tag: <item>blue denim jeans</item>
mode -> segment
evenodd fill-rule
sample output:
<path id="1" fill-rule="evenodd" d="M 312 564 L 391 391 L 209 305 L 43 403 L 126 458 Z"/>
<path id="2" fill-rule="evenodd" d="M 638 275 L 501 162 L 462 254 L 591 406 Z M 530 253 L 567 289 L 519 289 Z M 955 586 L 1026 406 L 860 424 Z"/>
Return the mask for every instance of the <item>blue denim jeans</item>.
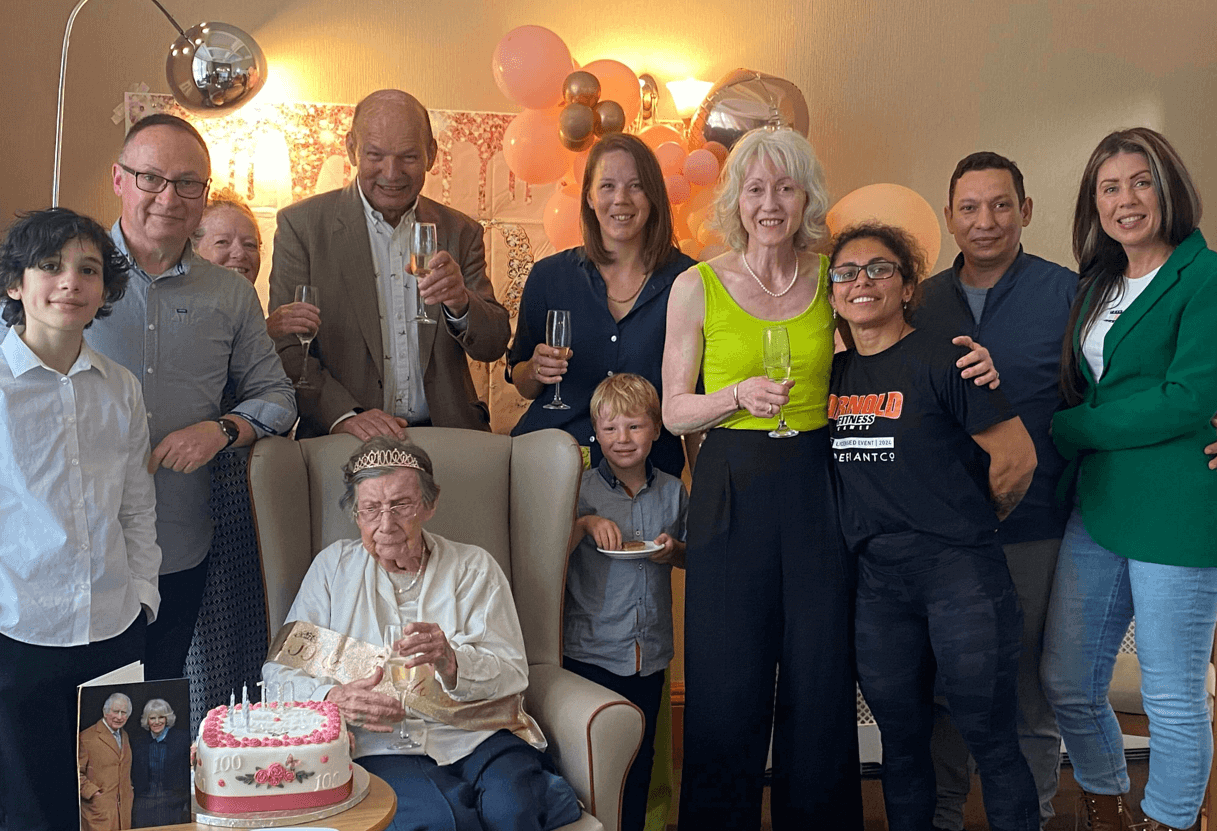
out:
<path id="1" fill-rule="evenodd" d="M 1041 676 L 1073 765 L 1075 779 L 1084 790 L 1097 794 L 1121 794 L 1129 791 L 1121 731 L 1107 696 L 1119 646 L 1135 611 L 1137 620 L 1136 643 L 1142 674 L 1142 700 L 1150 724 L 1150 771 L 1141 808 L 1148 817 L 1176 828 L 1188 828 L 1196 821 L 1208 777 L 1213 750 L 1205 685 L 1217 616 L 1217 568 L 1195 568 L 1147 563 L 1118 556 L 1093 541 L 1075 510 L 1068 523 L 1060 552 L 1045 631 Z"/>

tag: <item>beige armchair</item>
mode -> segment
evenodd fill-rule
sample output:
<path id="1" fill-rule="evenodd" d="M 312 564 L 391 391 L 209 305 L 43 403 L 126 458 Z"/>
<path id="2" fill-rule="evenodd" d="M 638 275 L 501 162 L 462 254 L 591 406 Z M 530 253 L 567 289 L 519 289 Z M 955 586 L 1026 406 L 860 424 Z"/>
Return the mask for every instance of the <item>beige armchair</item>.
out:
<path id="1" fill-rule="evenodd" d="M 625 776 L 642 740 L 642 713 L 624 698 L 561 668 L 561 621 L 568 539 L 574 516 L 581 465 L 578 449 L 570 435 L 553 429 L 518 437 L 443 428 L 411 428 L 409 437 L 431 455 L 441 494 L 428 529 L 446 538 L 483 547 L 496 558 L 511 582 L 531 668 L 525 706 L 545 731 L 551 754 L 587 809 L 579 821 L 567 827 L 576 831 L 619 828 L 619 811 Z M 249 479 L 265 583 L 268 630 L 272 638 L 282 624 L 314 555 L 334 540 L 360 536 L 351 519 L 337 505 L 343 490 L 341 468 L 360 442 L 347 434 L 299 441 L 270 437 L 257 442 L 250 456 Z"/>

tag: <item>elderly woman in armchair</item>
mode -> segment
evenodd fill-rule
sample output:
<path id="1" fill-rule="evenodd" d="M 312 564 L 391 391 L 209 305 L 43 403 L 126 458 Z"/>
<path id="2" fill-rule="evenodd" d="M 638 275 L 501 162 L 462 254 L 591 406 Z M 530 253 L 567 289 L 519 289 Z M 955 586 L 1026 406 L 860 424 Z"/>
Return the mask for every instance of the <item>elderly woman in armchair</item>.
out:
<path id="1" fill-rule="evenodd" d="M 337 704 L 352 731 L 355 761 L 387 781 L 408 810 L 400 812 L 391 829 L 487 829 L 551 829 L 576 821 L 581 814 L 574 792 L 555 772 L 539 727 L 521 708 L 528 672 L 522 635 L 508 583 L 495 559 L 484 549 L 447 540 L 422 529 L 434 513 L 439 492 L 428 455 L 417 446 L 387 436 L 365 441 L 343 468 L 345 492 L 340 505 L 351 511 L 362 538 L 337 541 L 320 552 L 311 565 L 263 670 L 264 683 L 301 699 L 328 700 Z M 303 627 L 323 648 L 306 661 L 285 643 Z M 395 670 L 386 678 L 386 663 Z"/>

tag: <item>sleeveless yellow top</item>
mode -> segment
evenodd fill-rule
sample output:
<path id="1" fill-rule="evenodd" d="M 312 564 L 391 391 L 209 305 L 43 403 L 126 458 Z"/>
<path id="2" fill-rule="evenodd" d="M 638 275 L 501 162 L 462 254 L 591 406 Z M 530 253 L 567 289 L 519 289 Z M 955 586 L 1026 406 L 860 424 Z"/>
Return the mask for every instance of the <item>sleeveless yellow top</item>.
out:
<path id="1" fill-rule="evenodd" d="M 827 426 L 827 400 L 834 347 L 832 314 L 828 296 L 828 257 L 821 255 L 816 295 L 808 308 L 793 318 L 772 321 L 756 318 L 742 309 L 729 294 L 709 264 L 698 263 L 705 299 L 703 331 L 704 339 L 702 373 L 705 392 L 710 394 L 754 376 L 765 376 L 762 341 L 764 328 L 779 325 L 787 327 L 791 348 L 791 378 L 797 382 L 791 391 L 791 400 L 784 408 L 786 423 L 798 431 L 809 431 Z M 741 408 L 717 426 L 731 429 L 772 431 L 777 423 L 777 414 L 770 418 L 757 419 Z"/>

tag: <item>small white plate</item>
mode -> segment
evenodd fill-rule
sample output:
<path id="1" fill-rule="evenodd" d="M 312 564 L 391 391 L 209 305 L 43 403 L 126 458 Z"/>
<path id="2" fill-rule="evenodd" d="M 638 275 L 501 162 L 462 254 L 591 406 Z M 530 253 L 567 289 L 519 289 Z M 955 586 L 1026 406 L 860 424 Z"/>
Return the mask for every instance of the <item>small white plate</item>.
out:
<path id="1" fill-rule="evenodd" d="M 610 558 L 628 560 L 648 558 L 652 555 L 662 550 L 662 546 L 651 541 L 648 541 L 645 548 L 638 550 L 609 550 L 598 548 L 596 549 Z"/>

